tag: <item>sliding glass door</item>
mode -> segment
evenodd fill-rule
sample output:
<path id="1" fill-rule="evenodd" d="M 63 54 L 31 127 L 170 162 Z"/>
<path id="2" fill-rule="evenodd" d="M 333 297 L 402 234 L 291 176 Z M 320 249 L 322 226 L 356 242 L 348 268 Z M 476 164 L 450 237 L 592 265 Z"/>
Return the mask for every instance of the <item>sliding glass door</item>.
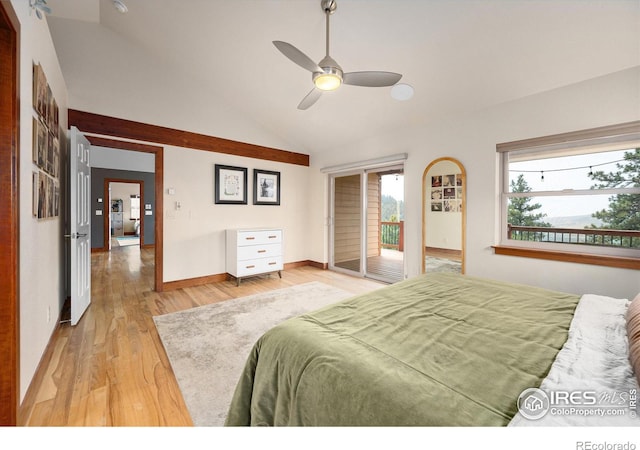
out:
<path id="1" fill-rule="evenodd" d="M 333 191 L 332 200 L 333 218 L 332 261 L 334 268 L 341 269 L 351 272 L 363 273 L 363 267 L 361 255 L 362 239 L 362 175 L 358 173 L 349 175 L 337 176 L 332 177 Z"/>
<path id="2" fill-rule="evenodd" d="M 404 278 L 403 236 L 404 234 L 403 165 L 364 169 L 355 173 L 331 175 L 331 238 L 330 269 L 390 282 L 398 281 Z"/>

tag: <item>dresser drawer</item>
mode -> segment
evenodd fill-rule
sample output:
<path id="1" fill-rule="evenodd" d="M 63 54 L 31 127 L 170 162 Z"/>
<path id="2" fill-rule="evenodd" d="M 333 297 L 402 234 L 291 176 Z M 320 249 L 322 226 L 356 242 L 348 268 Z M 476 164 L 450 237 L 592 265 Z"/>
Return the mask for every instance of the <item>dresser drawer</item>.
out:
<path id="1" fill-rule="evenodd" d="M 256 245 L 282 243 L 282 230 L 258 230 L 254 231 L 244 230 L 237 233 L 237 244 L 239 247 L 249 245 Z"/>
<path id="2" fill-rule="evenodd" d="M 275 256 L 268 258 L 263 258 L 252 260 L 239 261 L 237 267 L 237 277 L 242 277 L 274 271 L 282 270 L 283 267 L 282 256 Z"/>
<path id="3" fill-rule="evenodd" d="M 238 261 L 249 260 L 260 258 L 270 257 L 277 256 L 281 256 L 282 248 L 281 244 L 275 243 L 277 244 L 271 244 L 253 245 L 238 247 L 237 252 L 237 257 Z"/>

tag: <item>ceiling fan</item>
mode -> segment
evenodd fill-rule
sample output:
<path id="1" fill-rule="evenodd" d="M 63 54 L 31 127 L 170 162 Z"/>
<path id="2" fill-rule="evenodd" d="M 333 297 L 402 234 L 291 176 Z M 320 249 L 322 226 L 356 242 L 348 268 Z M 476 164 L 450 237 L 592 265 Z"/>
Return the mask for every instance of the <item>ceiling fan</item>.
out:
<path id="1" fill-rule="evenodd" d="M 326 56 L 317 64 L 306 55 L 291 44 L 281 41 L 272 41 L 276 48 L 292 61 L 312 73 L 314 87 L 303 99 L 298 106 L 298 109 L 305 110 L 314 104 L 321 96 L 323 92 L 337 89 L 342 84 L 370 87 L 382 87 L 395 85 L 403 76 L 397 73 L 378 71 L 344 72 L 341 67 L 329 54 L 329 18 L 337 8 L 337 0 L 321 0 L 321 7 L 326 16 Z"/>

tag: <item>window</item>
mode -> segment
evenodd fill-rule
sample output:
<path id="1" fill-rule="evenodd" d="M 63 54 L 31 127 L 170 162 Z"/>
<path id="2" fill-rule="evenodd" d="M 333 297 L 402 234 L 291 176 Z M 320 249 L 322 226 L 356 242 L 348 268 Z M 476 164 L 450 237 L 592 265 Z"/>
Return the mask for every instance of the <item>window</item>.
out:
<path id="1" fill-rule="evenodd" d="M 132 195 L 130 198 L 131 205 L 130 216 L 131 220 L 139 220 L 140 218 L 140 197 L 137 195 Z"/>
<path id="2" fill-rule="evenodd" d="M 542 257 L 543 253 L 556 259 L 610 265 L 611 258 L 630 260 L 628 267 L 640 268 L 640 121 L 629 124 L 497 145 L 501 158 L 501 211 L 500 244 L 496 249 L 496 253 L 506 253 L 504 247 L 521 249 L 520 256 Z M 590 261 L 571 259 L 574 255 L 591 256 Z"/>

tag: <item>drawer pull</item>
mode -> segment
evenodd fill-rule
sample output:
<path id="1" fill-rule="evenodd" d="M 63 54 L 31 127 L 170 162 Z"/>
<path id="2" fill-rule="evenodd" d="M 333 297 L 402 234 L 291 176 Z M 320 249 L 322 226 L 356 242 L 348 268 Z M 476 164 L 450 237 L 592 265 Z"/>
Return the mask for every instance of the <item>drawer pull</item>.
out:
<path id="1" fill-rule="evenodd" d="M 258 250 L 257 253 L 266 253 L 266 250 Z"/>
<path id="2" fill-rule="evenodd" d="M 247 269 L 255 268 L 255 265 L 250 265 L 248 266 L 244 267 Z"/>
<path id="3" fill-rule="evenodd" d="M 268 265 L 275 265 L 278 263 L 274 262 L 269 262 Z"/>
<path id="4" fill-rule="evenodd" d="M 272 235 L 268 236 L 269 239 L 273 239 L 277 238 L 277 235 Z"/>
<path id="5" fill-rule="evenodd" d="M 246 240 L 253 240 L 256 238 L 254 237 L 250 236 L 252 237 L 245 237 Z"/>

